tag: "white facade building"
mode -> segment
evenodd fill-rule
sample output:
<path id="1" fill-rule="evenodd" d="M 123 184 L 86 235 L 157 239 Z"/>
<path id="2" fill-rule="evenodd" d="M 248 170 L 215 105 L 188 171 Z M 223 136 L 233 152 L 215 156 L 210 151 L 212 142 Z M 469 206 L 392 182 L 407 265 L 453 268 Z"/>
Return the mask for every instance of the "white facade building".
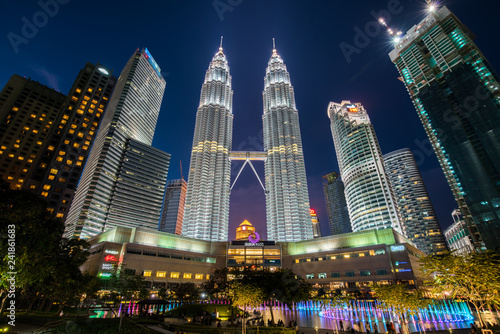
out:
<path id="1" fill-rule="evenodd" d="M 384 167 L 384 162 L 379 144 L 372 124 L 364 107 L 359 103 L 354 104 L 349 101 L 343 101 L 340 103 L 330 102 L 328 109 L 328 115 L 330 119 L 332 135 L 342 179 L 344 183 L 346 198 L 353 232 L 364 231 L 362 230 L 391 228 L 403 234 L 402 223 L 393 191 Z"/>
<path id="2" fill-rule="evenodd" d="M 228 63 L 221 46 L 209 65 L 201 91 L 200 103 L 198 108 L 191 157 L 185 207 L 184 219 L 182 227 L 182 235 L 193 238 L 214 241 L 228 241 L 230 180 L 231 173 L 229 155 L 232 144 L 232 137 L 233 121 L 232 104 L 233 92 L 231 88 L 231 79 Z"/>
<path id="3" fill-rule="evenodd" d="M 263 121 L 264 149 L 267 153 L 265 164 L 267 239 L 281 242 L 290 241 L 298 241 L 313 238 L 313 230 L 310 213 L 309 199 L 299 122 L 298 112 L 295 105 L 294 91 L 290 81 L 290 77 L 285 64 L 274 48 L 266 70 L 265 85 L 263 94 L 264 106 Z"/>
<path id="4" fill-rule="evenodd" d="M 119 225 L 139 227 L 157 228 L 159 220 L 169 163 L 170 155 L 150 146 L 152 142 L 166 83 L 160 72 L 160 69 L 147 49 L 137 49 L 128 61 L 119 78 L 100 127 L 67 217 L 65 236 L 86 239 Z"/>

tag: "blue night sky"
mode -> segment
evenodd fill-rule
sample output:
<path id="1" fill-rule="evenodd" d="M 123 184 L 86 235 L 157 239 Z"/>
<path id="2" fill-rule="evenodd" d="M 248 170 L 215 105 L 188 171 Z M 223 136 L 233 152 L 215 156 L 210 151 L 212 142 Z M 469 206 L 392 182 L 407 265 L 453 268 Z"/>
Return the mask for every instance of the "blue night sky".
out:
<path id="1" fill-rule="evenodd" d="M 262 150 L 262 95 L 264 74 L 272 49 L 272 37 L 276 38 L 276 47 L 290 73 L 299 113 L 311 206 L 318 212 L 324 236 L 330 233 L 322 189 L 322 176 L 338 169 L 327 113 L 328 101 L 350 100 L 364 104 L 374 125 L 383 153 L 406 147 L 416 151 L 419 166 L 442 227 L 446 228 L 452 221 L 450 213 L 456 206 L 438 163 L 428 144 L 424 145 L 427 138 L 404 86 L 397 78 L 398 72 L 387 55 L 391 49 L 389 38 L 383 29 L 371 31 L 371 37 L 359 44 L 358 53 L 352 53 L 348 62 L 340 47 L 342 42 L 355 46 L 356 30 L 371 26 L 380 11 L 391 9 L 390 26 L 405 32 L 424 17 L 425 1 L 406 0 L 339 1 L 327 0 L 234 0 L 150 1 L 40 0 L 11 0 L 0 3 L 0 62 L 0 87 L 4 86 L 12 74 L 29 77 L 66 94 L 85 62 L 99 63 L 114 70 L 116 77 L 136 48 L 147 47 L 161 68 L 167 84 L 153 145 L 172 154 L 168 179 L 181 178 L 179 161 L 183 161 L 183 176 L 187 179 L 195 120 L 201 86 L 209 63 L 219 46 L 220 36 L 224 36 L 224 51 L 228 59 L 233 80 L 234 100 L 233 150 Z M 476 43 L 496 69 L 500 66 L 497 42 L 500 23 L 497 4 L 492 1 L 449 0 L 444 3 L 477 35 Z M 250 168 L 246 168 L 232 192 L 231 197 L 229 237 L 234 238 L 236 226 L 247 218 L 265 238 L 265 194 Z M 47 4 L 50 15 L 41 14 L 42 4 Z M 263 165 L 256 162 L 257 171 L 264 177 Z M 31 31 L 27 26 L 35 22 L 40 26 Z M 234 164 L 232 179 L 241 165 Z M 12 38 L 22 38 L 16 45 Z"/>

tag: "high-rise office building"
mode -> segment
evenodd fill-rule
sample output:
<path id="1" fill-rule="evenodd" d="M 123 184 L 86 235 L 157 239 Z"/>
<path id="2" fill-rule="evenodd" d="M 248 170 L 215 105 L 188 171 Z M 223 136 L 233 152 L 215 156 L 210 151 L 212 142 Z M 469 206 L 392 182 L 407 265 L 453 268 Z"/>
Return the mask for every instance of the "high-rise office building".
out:
<path id="1" fill-rule="evenodd" d="M 165 81 L 156 62 L 147 49 L 137 49 L 128 61 L 119 78 L 100 127 L 67 217 L 65 235 L 69 237 L 88 238 L 118 225 L 147 227 L 157 229 L 159 221 L 170 155 L 157 149 L 151 147 L 154 132 L 165 87 Z"/>
<path id="2" fill-rule="evenodd" d="M 264 144 L 264 149 L 267 153 L 265 164 L 266 203 L 267 235 L 269 240 L 282 241 L 298 241 L 313 238 L 313 230 L 309 211 L 310 207 L 299 122 L 298 110 L 296 109 L 294 93 L 289 74 L 283 61 L 274 48 L 266 70 L 263 96 L 264 102 L 263 124 Z"/>
<path id="3" fill-rule="evenodd" d="M 310 209 L 311 223 L 312 221 L 313 231 L 313 238 L 318 238 L 322 236 L 319 219 L 314 209 Z"/>
<path id="4" fill-rule="evenodd" d="M 404 148 L 384 155 L 385 168 L 391 182 L 401 216 L 404 222 L 404 227 L 407 238 L 414 242 L 418 249 L 428 254 L 440 254 L 447 250 L 445 240 L 428 194 L 412 152 L 409 148 Z"/>
<path id="5" fill-rule="evenodd" d="M 87 63 L 79 73 L 63 104 L 59 109 L 55 108 L 50 111 L 40 107 L 54 94 L 54 90 L 43 89 L 38 96 L 30 96 L 32 109 L 30 114 L 23 114 L 27 105 L 23 104 L 23 110 L 16 115 L 24 115 L 23 130 L 34 134 L 27 137 L 25 142 L 22 137 L 14 140 L 6 140 L 6 146 L 13 145 L 20 149 L 23 142 L 26 146 L 21 151 L 30 150 L 24 166 L 17 165 L 17 169 L 23 175 L 22 184 L 18 182 L 10 183 L 15 189 L 27 189 L 47 199 L 49 208 L 57 218 L 64 219 L 70 205 L 89 152 L 112 91 L 117 79 L 111 75 L 112 71 L 99 64 Z M 27 87 L 35 85 L 43 86 L 17 76 L 13 76 L 10 82 L 25 82 Z M 9 179 L 10 170 L 4 176 Z M 20 96 L 30 95 L 26 92 Z M 19 124 L 15 121 L 9 125 Z M 8 101 L 13 101 L 11 96 Z"/>
<path id="6" fill-rule="evenodd" d="M 111 74 L 111 70 L 99 64 L 95 65 L 88 63 L 79 73 L 68 95 L 66 102 L 61 111 L 61 115 L 55 124 L 58 125 L 51 134 L 49 141 L 44 148 L 44 152 L 36 166 L 30 179 L 27 183 L 28 188 L 43 197 L 47 198 L 50 209 L 54 209 L 57 218 L 65 219 L 69 209 L 88 156 L 110 98 L 117 79 Z"/>
<path id="7" fill-rule="evenodd" d="M 459 209 L 455 209 L 452 213 L 452 216 L 454 223 L 444 230 L 444 234 L 446 241 L 451 252 L 455 254 L 467 254 L 475 251 L 473 239 L 470 235 L 467 226 Z"/>
<path id="8" fill-rule="evenodd" d="M 0 93 L 0 173 L 2 180 L 6 181 L 12 189 L 25 189 L 26 184 L 41 157 L 54 129 L 59 126 L 60 113 L 66 98 L 65 95 L 39 83 L 19 76 L 13 75 Z"/>
<path id="9" fill-rule="evenodd" d="M 180 235 L 182 231 L 182 227 L 184 215 L 185 201 L 187 186 L 187 182 L 181 178 L 182 179 L 168 180 L 164 197 L 161 217 L 158 229 L 160 231 Z"/>
<path id="10" fill-rule="evenodd" d="M 487 248 L 494 249 L 500 246 L 500 94 L 499 77 L 473 41 L 473 35 L 446 6 L 429 13 L 426 18 L 413 27 L 395 44 L 395 48 L 389 55 L 399 72 L 415 107 L 462 213 L 476 250 Z"/>
<path id="11" fill-rule="evenodd" d="M 334 235 L 352 232 L 352 229 L 348 210 L 344 192 L 344 186 L 339 173 L 333 172 L 323 176 L 323 189 L 326 205 L 329 221 L 330 234 Z"/>
<path id="12" fill-rule="evenodd" d="M 231 88 L 231 79 L 228 63 L 221 46 L 213 58 L 206 73 L 204 82 L 202 86 L 199 106 L 197 111 L 188 182 L 182 235 L 199 239 L 215 241 L 227 241 L 228 237 L 230 186 L 230 179 L 231 173 L 229 155 L 232 145 L 233 114 L 232 109 L 233 92 Z"/>
<path id="13" fill-rule="evenodd" d="M 382 229 L 391 227 L 400 233 L 404 233 L 400 216 L 390 181 L 385 171 L 383 158 L 374 128 L 364 107 L 359 103 L 354 104 L 349 101 L 342 101 L 341 103 L 329 102 L 328 113 L 331 123 L 331 129 L 336 153 L 341 175 L 345 188 L 345 193 L 353 232 L 372 229 Z"/>

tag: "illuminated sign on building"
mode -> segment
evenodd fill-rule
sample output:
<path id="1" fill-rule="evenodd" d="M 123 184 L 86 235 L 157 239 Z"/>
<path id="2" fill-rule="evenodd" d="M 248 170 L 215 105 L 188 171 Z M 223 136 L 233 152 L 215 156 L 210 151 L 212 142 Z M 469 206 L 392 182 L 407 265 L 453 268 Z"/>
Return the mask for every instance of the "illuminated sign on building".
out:
<path id="1" fill-rule="evenodd" d="M 357 112 L 358 110 L 358 108 L 354 105 L 348 105 L 346 106 L 349 112 Z"/>
<path id="2" fill-rule="evenodd" d="M 396 246 L 391 246 L 391 251 L 401 251 L 405 250 L 405 249 L 404 245 L 398 245 Z"/>
<path id="3" fill-rule="evenodd" d="M 314 209 L 310 209 L 310 213 L 311 215 L 315 215 L 316 214 Z"/>
<path id="4" fill-rule="evenodd" d="M 257 244 L 260 240 L 260 236 L 257 232 L 253 232 L 253 233 L 249 235 L 248 239 L 251 244 Z"/>
<path id="5" fill-rule="evenodd" d="M 264 245 L 264 243 L 262 242 L 258 242 L 254 243 L 250 242 L 247 242 L 243 245 L 246 246 L 259 246 L 263 247 Z"/>
<path id="6" fill-rule="evenodd" d="M 396 269 L 396 272 L 410 272 L 413 270 L 409 269 Z"/>
<path id="7" fill-rule="evenodd" d="M 112 274 L 110 273 L 100 273 L 99 276 L 104 278 L 108 278 L 112 276 Z"/>
<path id="8" fill-rule="evenodd" d="M 119 253 L 118 251 L 110 250 L 105 250 L 106 255 L 107 254 L 111 254 L 118 255 Z"/>
<path id="9" fill-rule="evenodd" d="M 114 265 L 109 263 L 105 263 L 102 265 L 102 269 L 107 270 L 112 270 L 114 267 Z"/>
<path id="10" fill-rule="evenodd" d="M 407 264 L 407 262 L 403 262 L 397 261 L 396 260 L 395 265 L 398 266 L 402 264 Z"/>
<path id="11" fill-rule="evenodd" d="M 113 255 L 106 255 L 104 259 L 106 263 L 107 262 L 117 262 L 118 260 L 118 258 Z"/>

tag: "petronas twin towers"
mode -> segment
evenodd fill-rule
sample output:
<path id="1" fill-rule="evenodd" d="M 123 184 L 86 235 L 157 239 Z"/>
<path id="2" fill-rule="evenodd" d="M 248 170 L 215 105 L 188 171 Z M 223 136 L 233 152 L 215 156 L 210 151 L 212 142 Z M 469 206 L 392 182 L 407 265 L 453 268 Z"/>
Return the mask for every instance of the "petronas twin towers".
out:
<path id="1" fill-rule="evenodd" d="M 278 241 L 296 241 L 313 238 L 313 231 L 309 208 L 309 200 L 298 114 L 295 104 L 294 93 L 286 67 L 282 59 L 274 48 L 266 70 L 263 96 L 264 102 L 263 120 L 264 136 L 264 152 L 231 152 L 233 122 L 231 78 L 228 63 L 221 46 L 213 58 L 206 73 L 197 113 L 191 158 L 182 235 L 194 238 L 215 241 L 227 241 L 228 237 L 231 166 L 231 159 L 264 160 L 265 166 L 265 176 L 267 228 L 268 239 Z"/>

